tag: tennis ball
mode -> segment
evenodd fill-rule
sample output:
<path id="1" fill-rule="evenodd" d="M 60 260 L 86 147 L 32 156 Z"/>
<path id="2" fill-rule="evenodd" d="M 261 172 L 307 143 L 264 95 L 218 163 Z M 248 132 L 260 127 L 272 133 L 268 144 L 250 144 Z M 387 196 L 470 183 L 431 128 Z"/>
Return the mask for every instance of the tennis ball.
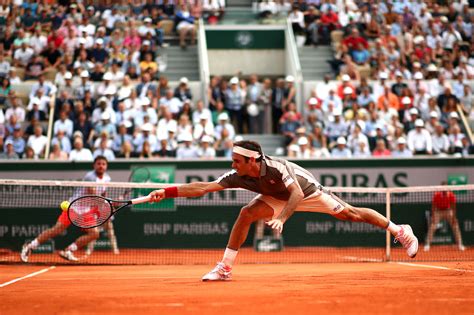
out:
<path id="1" fill-rule="evenodd" d="M 63 211 L 67 211 L 70 204 L 69 201 L 63 201 L 62 203 L 61 201 L 60 207 L 62 210 Z"/>

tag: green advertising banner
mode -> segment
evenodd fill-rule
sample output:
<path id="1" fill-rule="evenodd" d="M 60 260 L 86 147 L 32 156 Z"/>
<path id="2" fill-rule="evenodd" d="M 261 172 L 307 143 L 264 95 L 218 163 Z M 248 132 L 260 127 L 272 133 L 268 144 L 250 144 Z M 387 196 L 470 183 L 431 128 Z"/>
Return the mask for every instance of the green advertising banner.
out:
<path id="1" fill-rule="evenodd" d="M 230 232 L 240 210 L 241 206 L 216 206 L 212 207 L 178 206 L 175 212 L 132 211 L 126 208 L 116 215 L 113 221 L 119 248 L 167 248 L 171 249 L 192 248 L 223 248 L 227 243 Z M 338 220 L 328 214 L 301 212 L 297 212 L 285 225 L 284 236 L 284 246 L 290 246 L 381 247 L 385 247 L 385 230 L 363 223 Z M 26 209 L 2 210 L 0 224 L 0 248 L 20 249 L 25 240 L 34 238 L 42 231 L 54 225 L 60 213 L 57 209 Z M 430 206 L 429 202 L 421 204 L 397 205 L 392 206 L 392 218 L 393 222 L 410 224 L 422 244 L 426 236 L 428 225 L 426 211 Z M 474 220 L 472 214 L 472 203 L 459 203 L 457 213 L 464 244 L 468 246 L 474 245 Z M 49 244 L 41 250 L 49 251 L 53 248 L 60 249 L 66 246 L 82 233 L 79 229 L 72 227 L 63 234 L 54 239 L 54 243 Z M 454 239 L 449 227 L 441 224 L 435 235 L 434 244 L 454 244 Z M 244 246 L 252 246 L 254 239 L 253 225 Z M 371 204 L 370 206 L 384 215 L 385 204 Z M 104 249 L 110 246 L 104 243 Z"/>
<path id="2" fill-rule="evenodd" d="M 285 49 L 285 35 L 283 30 L 208 30 L 206 32 L 207 48 L 210 49 Z"/>
<path id="3" fill-rule="evenodd" d="M 175 183 L 175 167 L 173 166 L 139 165 L 141 166 L 132 166 L 131 171 L 131 182 L 140 183 L 150 183 L 171 184 Z M 175 199 L 166 199 L 158 203 L 151 204 L 147 203 L 135 205 L 132 208 L 133 211 L 176 211 Z M 137 188 L 132 190 L 132 198 L 148 195 L 153 189 L 139 189 Z"/>

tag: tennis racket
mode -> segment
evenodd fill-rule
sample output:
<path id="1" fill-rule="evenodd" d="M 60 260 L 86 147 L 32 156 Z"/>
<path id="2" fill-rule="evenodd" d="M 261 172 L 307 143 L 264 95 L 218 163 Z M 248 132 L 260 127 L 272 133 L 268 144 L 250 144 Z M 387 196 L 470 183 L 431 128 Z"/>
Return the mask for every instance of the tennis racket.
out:
<path id="1" fill-rule="evenodd" d="M 145 196 L 129 200 L 114 200 L 102 196 L 92 195 L 85 195 L 87 196 L 82 196 L 72 201 L 68 208 L 68 216 L 72 224 L 80 228 L 87 229 L 97 227 L 104 223 L 115 213 L 121 209 L 133 204 L 137 204 L 149 202 L 151 196 Z"/>

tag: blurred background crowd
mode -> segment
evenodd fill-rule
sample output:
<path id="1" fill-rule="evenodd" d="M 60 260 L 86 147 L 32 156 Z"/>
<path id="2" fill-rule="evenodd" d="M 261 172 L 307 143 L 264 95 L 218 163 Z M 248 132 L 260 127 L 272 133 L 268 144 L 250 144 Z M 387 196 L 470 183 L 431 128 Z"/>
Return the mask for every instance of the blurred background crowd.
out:
<path id="1" fill-rule="evenodd" d="M 213 76 L 208 87 L 207 104 L 194 96 L 185 76 L 172 86 L 160 70 L 160 50 L 170 44 L 164 40 L 164 27 L 172 27 L 183 49 L 196 42 L 195 20 L 202 17 L 209 23 L 216 23 L 225 16 L 225 3 L 221 1 L 100 1 L 90 4 L 86 1 L 16 1 L 0 4 L 0 158 L 92 160 L 94 156 L 105 155 L 108 159 L 138 157 L 211 158 L 217 156 L 230 156 L 233 141 L 250 134 L 279 134 L 284 136 L 284 145 L 278 153 L 296 158 L 437 155 L 466 156 L 473 153 L 470 131 L 474 119 L 472 85 L 474 74 L 474 15 L 467 1 L 438 2 L 424 1 L 368 1 L 334 0 L 264 1 L 258 4 L 258 14 L 263 20 L 282 15 L 290 19 L 295 35 L 303 38 L 306 46 L 331 45 L 335 56 L 329 61 L 332 71 L 312 87 L 303 108 L 296 108 L 295 77 L 262 77 L 256 74 L 227 77 Z M 31 91 L 22 98 L 14 87 L 26 81 L 31 82 Z M 45 157 L 48 140 L 46 133 L 49 118 L 53 120 L 51 152 Z"/>

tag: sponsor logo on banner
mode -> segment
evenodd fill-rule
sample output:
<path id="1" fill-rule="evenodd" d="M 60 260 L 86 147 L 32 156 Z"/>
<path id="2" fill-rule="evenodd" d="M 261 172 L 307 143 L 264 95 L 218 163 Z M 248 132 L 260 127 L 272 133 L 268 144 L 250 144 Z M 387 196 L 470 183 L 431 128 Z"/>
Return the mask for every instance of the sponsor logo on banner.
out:
<path id="1" fill-rule="evenodd" d="M 252 33 L 247 31 L 241 31 L 235 34 L 235 42 L 238 47 L 242 48 L 246 48 L 252 45 L 254 39 Z"/>
<path id="2" fill-rule="evenodd" d="M 138 167 L 132 167 L 132 177 L 130 181 L 140 183 L 146 182 L 148 183 L 171 184 L 175 182 L 175 166 L 145 166 L 141 165 Z M 158 203 L 144 203 L 132 206 L 132 211 L 175 211 L 176 209 L 175 199 L 169 198 L 170 199 L 165 199 Z M 133 189 L 133 198 L 144 196 L 148 195 L 153 189 L 141 189 Z M 145 167 L 146 171 L 133 171 L 144 169 Z"/>

